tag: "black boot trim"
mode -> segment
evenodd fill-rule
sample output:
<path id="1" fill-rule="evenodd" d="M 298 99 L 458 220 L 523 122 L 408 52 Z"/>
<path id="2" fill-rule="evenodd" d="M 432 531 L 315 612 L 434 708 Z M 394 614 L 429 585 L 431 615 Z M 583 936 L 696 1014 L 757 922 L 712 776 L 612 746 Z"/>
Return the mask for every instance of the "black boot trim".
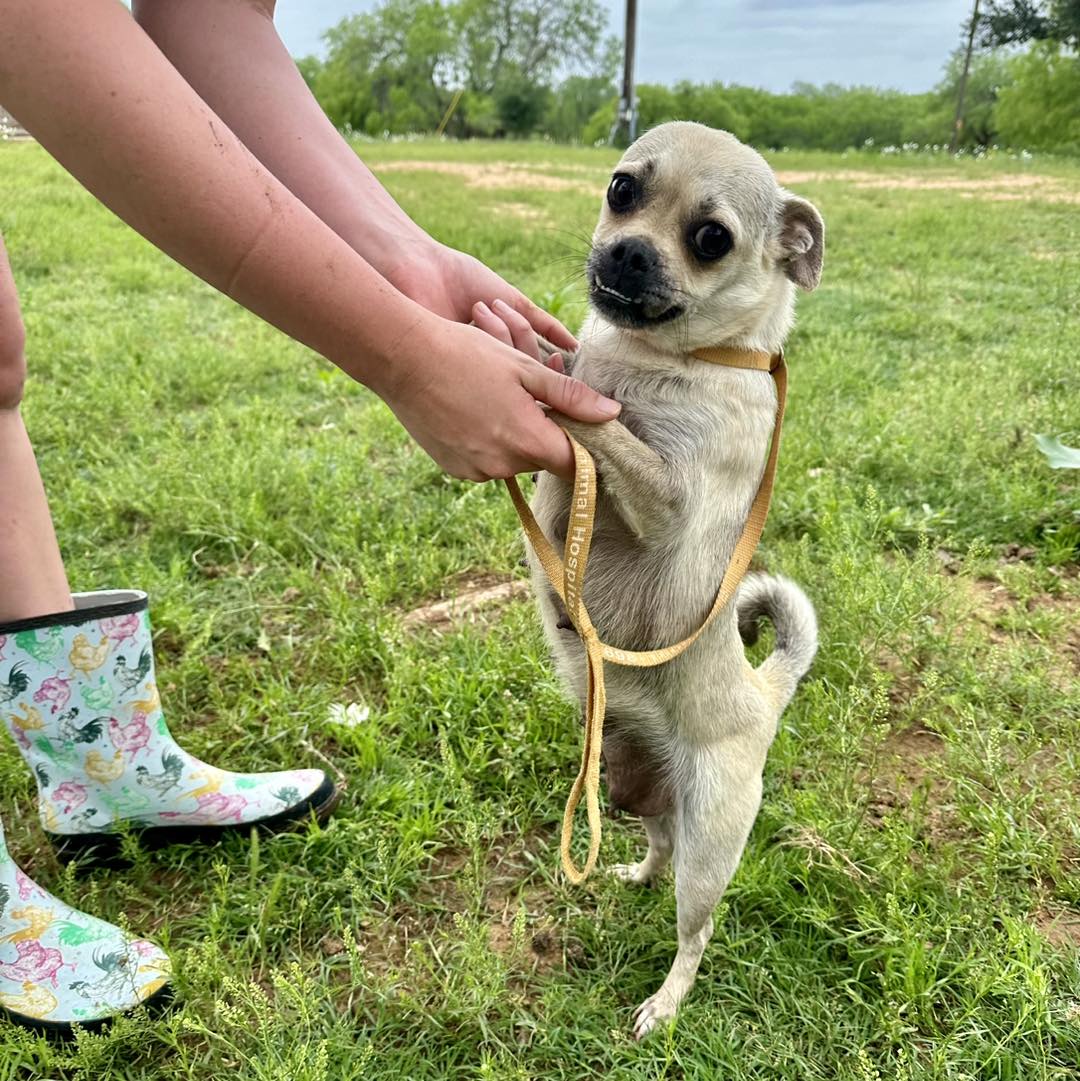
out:
<path id="1" fill-rule="evenodd" d="M 128 600 L 118 601 L 85 608 L 77 608 L 16 621 L 0 625 L 0 634 L 9 635 L 24 631 L 41 629 L 56 626 L 76 626 L 100 619 L 138 613 L 148 609 L 148 598 L 144 593 Z"/>
<path id="2" fill-rule="evenodd" d="M 319 823 L 326 819 L 339 801 L 341 793 L 329 777 L 325 775 L 323 783 L 303 801 L 276 814 L 250 822 L 220 825 L 141 826 L 132 823 L 129 831 L 66 835 L 46 832 L 61 863 L 67 863 L 77 859 L 85 866 L 122 866 L 131 862 L 123 854 L 123 843 L 126 832 L 130 834 L 142 849 L 153 850 L 179 843 L 217 843 L 223 836 L 248 833 L 253 828 L 265 833 L 284 832 L 304 822 L 313 815 Z"/>
<path id="3" fill-rule="evenodd" d="M 63 1040 L 74 1038 L 76 1028 L 93 1033 L 100 1032 L 120 1016 L 126 1016 L 144 1008 L 153 1016 L 159 1016 L 168 1010 L 175 997 L 171 984 L 167 983 L 138 1005 L 123 1013 L 84 1022 L 71 1023 L 31 1017 L 0 1006 L 0 1017 L 9 1021 L 17 1026 L 35 1031 L 54 1039 Z"/>

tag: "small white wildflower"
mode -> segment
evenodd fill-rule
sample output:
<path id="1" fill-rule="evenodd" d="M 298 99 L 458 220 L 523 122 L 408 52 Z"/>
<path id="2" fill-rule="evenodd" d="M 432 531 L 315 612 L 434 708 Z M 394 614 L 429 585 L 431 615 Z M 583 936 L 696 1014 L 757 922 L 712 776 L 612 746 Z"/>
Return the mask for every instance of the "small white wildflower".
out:
<path id="1" fill-rule="evenodd" d="M 370 707 L 354 702 L 347 705 L 336 703 L 331 704 L 327 719 L 328 723 L 349 728 L 357 727 L 367 721 L 370 716 Z"/>

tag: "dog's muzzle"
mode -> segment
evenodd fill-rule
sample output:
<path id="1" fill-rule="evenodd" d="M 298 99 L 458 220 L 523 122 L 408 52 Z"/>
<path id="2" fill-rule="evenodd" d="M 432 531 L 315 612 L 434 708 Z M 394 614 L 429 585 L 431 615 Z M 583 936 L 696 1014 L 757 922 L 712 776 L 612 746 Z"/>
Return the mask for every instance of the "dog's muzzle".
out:
<path id="1" fill-rule="evenodd" d="M 590 299 L 595 307 L 614 322 L 622 325 L 638 327 L 665 322 L 681 314 L 682 308 L 673 302 L 673 291 L 666 277 L 661 256 L 650 242 L 640 237 L 623 237 L 600 249 L 593 249 L 589 259 L 588 272 Z"/>

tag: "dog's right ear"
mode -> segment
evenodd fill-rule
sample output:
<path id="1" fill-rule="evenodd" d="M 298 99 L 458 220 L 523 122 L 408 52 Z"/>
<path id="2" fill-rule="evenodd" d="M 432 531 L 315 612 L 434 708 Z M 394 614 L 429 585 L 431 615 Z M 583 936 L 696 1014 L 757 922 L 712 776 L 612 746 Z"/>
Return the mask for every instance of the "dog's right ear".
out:
<path id="1" fill-rule="evenodd" d="M 820 281 L 823 263 L 824 225 L 821 215 L 809 201 L 787 192 L 782 192 L 780 205 L 779 242 L 781 253 L 779 262 L 786 275 L 798 286 L 808 291 L 816 288 Z"/>

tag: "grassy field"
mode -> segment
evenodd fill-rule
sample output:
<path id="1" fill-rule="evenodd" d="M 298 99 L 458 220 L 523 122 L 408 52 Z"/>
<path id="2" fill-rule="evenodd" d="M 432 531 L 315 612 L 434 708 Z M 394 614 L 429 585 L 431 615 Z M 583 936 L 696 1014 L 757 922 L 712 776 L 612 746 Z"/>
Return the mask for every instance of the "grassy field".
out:
<path id="1" fill-rule="evenodd" d="M 349 782 L 340 811 L 322 830 L 139 855 L 130 871 L 76 876 L 59 868 L 37 826 L 31 779 L 9 740 L 0 744 L 0 806 L 17 860 L 64 899 L 156 937 L 175 955 L 182 1006 L 163 1022 L 129 1021 L 63 1049 L 0 1024 L 0 1079 L 335 1081 L 354 1079 L 706 1078 L 832 1081 L 1077 1078 L 1080 1067 L 1080 491 L 1074 474 L 1049 470 L 1031 438 L 1040 431 L 1080 443 L 1080 168 L 1059 164 L 778 155 L 773 162 L 793 188 L 817 202 L 829 225 L 824 285 L 805 299 L 790 350 L 792 403 L 763 561 L 804 584 L 819 609 L 823 646 L 769 756 L 764 804 L 742 864 L 721 907 L 696 988 L 673 1028 L 634 1045 L 629 1013 L 662 979 L 675 948 L 671 881 L 637 893 L 600 874 L 579 890 L 557 875 L 557 821 L 578 758 L 579 726 L 553 679 L 527 595 L 446 627 L 409 614 L 436 599 L 521 576 L 517 524 L 502 490 L 445 479 L 372 395 L 194 281 L 100 208 L 34 145 L 0 145 L 0 215 L 28 321 L 31 376 L 26 405 L 75 589 L 138 586 L 150 591 L 166 712 L 189 749 L 220 764 L 249 769 L 330 760 Z M 397 197 L 434 235 L 477 254 L 576 326 L 584 299 L 579 269 L 612 153 L 536 146 L 401 143 L 359 147 Z M 607 820 L 602 863 L 624 862 L 641 848 L 636 822 Z M 352 726 L 333 719 L 334 704 L 371 711 Z"/>

